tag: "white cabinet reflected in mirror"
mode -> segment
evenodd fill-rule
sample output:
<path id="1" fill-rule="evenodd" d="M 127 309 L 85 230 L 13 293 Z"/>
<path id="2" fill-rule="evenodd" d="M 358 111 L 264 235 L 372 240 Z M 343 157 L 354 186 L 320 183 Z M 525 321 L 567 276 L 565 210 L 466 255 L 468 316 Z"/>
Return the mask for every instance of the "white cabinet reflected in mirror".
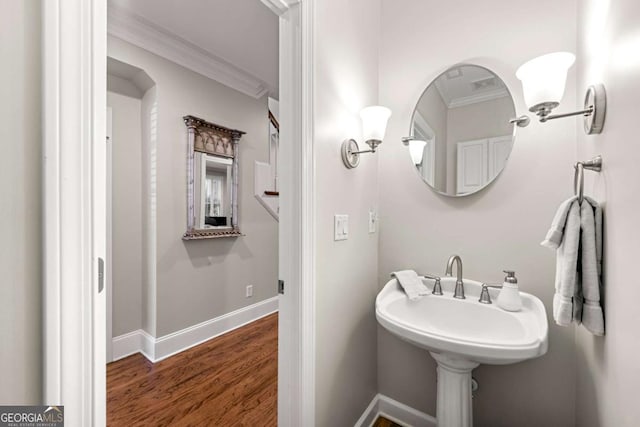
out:
<path id="1" fill-rule="evenodd" d="M 512 149 L 515 135 L 515 125 L 509 122 L 515 115 L 515 107 L 512 97 L 505 84 L 496 74 L 484 67 L 466 64 L 459 64 L 450 68 L 437 77 L 422 94 L 414 111 L 411 123 L 411 136 L 407 142 L 412 161 L 420 177 L 435 191 L 443 195 L 455 197 L 469 195 L 481 190 L 494 181 L 504 168 Z"/>
<path id="2" fill-rule="evenodd" d="M 184 121 L 188 129 L 187 214 L 187 230 L 183 236 L 185 240 L 241 236 L 238 223 L 238 143 L 244 132 L 217 125 L 192 116 L 185 116 Z"/>
<path id="3" fill-rule="evenodd" d="M 231 223 L 231 216 L 232 212 L 231 205 L 232 160 L 197 152 L 196 157 L 200 157 L 200 161 L 195 162 L 199 165 L 199 169 L 196 174 L 201 181 L 195 187 L 200 189 L 198 224 L 198 229 L 221 228 L 228 227 Z"/>

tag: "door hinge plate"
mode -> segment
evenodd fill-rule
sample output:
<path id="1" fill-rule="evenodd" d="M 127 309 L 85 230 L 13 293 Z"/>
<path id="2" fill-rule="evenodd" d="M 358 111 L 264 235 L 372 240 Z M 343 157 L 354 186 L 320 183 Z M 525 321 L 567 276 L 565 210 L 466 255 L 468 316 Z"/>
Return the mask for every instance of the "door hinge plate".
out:
<path id="1" fill-rule="evenodd" d="M 103 258 L 98 258 L 98 293 L 102 292 L 104 288 L 105 277 L 104 270 L 104 263 L 105 265 Z"/>
<path id="2" fill-rule="evenodd" d="M 285 282 L 282 280 L 278 280 L 278 293 L 280 294 L 284 294 L 284 286 Z"/>

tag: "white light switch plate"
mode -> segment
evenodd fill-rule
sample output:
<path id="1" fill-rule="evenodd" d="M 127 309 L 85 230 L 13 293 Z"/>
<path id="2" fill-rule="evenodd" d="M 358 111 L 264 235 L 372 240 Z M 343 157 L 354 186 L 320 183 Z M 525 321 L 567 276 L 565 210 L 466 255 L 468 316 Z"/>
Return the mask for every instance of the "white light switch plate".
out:
<path id="1" fill-rule="evenodd" d="M 348 215 L 334 215 L 334 241 L 344 240 L 348 239 Z"/>
<path id="2" fill-rule="evenodd" d="M 378 220 L 377 213 L 375 210 L 370 210 L 369 212 L 368 229 L 369 233 L 375 233 L 377 228 L 377 224 Z"/>

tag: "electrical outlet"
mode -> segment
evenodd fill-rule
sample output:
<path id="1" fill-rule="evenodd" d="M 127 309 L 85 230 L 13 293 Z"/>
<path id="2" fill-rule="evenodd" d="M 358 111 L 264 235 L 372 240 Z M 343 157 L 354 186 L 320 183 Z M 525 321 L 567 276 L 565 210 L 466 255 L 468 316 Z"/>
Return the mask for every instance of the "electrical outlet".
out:
<path id="1" fill-rule="evenodd" d="M 252 285 L 248 285 L 246 288 L 246 297 L 249 298 L 253 296 L 253 287 Z"/>

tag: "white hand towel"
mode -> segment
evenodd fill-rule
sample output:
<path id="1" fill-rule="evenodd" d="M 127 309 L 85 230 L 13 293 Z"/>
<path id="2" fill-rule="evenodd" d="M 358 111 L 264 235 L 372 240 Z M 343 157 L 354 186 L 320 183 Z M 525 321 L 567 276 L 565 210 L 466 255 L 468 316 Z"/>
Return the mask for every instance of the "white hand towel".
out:
<path id="1" fill-rule="evenodd" d="M 556 249 L 556 278 L 555 283 L 556 291 L 553 302 L 553 316 L 558 325 L 567 326 L 572 322 L 581 323 L 595 335 L 604 335 L 604 318 L 600 302 L 601 284 L 602 240 L 602 211 L 598 203 L 589 197 L 585 197 L 581 205 L 575 196 L 562 203 L 555 216 L 550 230 L 541 245 Z"/>
<path id="2" fill-rule="evenodd" d="M 556 249 L 560 246 L 569 211 L 573 203 L 577 200 L 576 195 L 566 200 L 561 204 L 556 213 L 551 226 L 545 238 L 541 243 L 541 245 L 552 249 Z"/>
<path id="3" fill-rule="evenodd" d="M 390 275 L 396 278 L 397 281 L 404 290 L 410 300 L 414 301 L 419 299 L 423 296 L 429 294 L 429 290 L 422 281 L 415 271 L 411 270 L 403 270 L 401 271 L 394 272 Z"/>
<path id="4" fill-rule="evenodd" d="M 602 250 L 602 211 L 598 203 L 591 199 L 585 199 L 581 206 L 581 255 L 580 259 L 581 269 L 581 293 L 583 305 L 581 321 L 584 327 L 595 335 L 604 335 L 604 318 L 600 300 L 600 290 L 601 282 L 600 278 Z"/>
<path id="5" fill-rule="evenodd" d="M 570 202 L 565 224 L 562 229 L 561 240 L 556 253 L 556 276 L 555 285 L 556 291 L 553 302 L 553 311 L 554 319 L 558 325 L 567 326 L 575 319 L 580 319 L 580 304 L 574 304 L 574 298 L 579 295 L 578 279 L 577 275 L 579 244 L 580 240 L 580 209 L 577 200 Z M 564 210 L 565 206 L 561 206 L 559 210 Z"/>

